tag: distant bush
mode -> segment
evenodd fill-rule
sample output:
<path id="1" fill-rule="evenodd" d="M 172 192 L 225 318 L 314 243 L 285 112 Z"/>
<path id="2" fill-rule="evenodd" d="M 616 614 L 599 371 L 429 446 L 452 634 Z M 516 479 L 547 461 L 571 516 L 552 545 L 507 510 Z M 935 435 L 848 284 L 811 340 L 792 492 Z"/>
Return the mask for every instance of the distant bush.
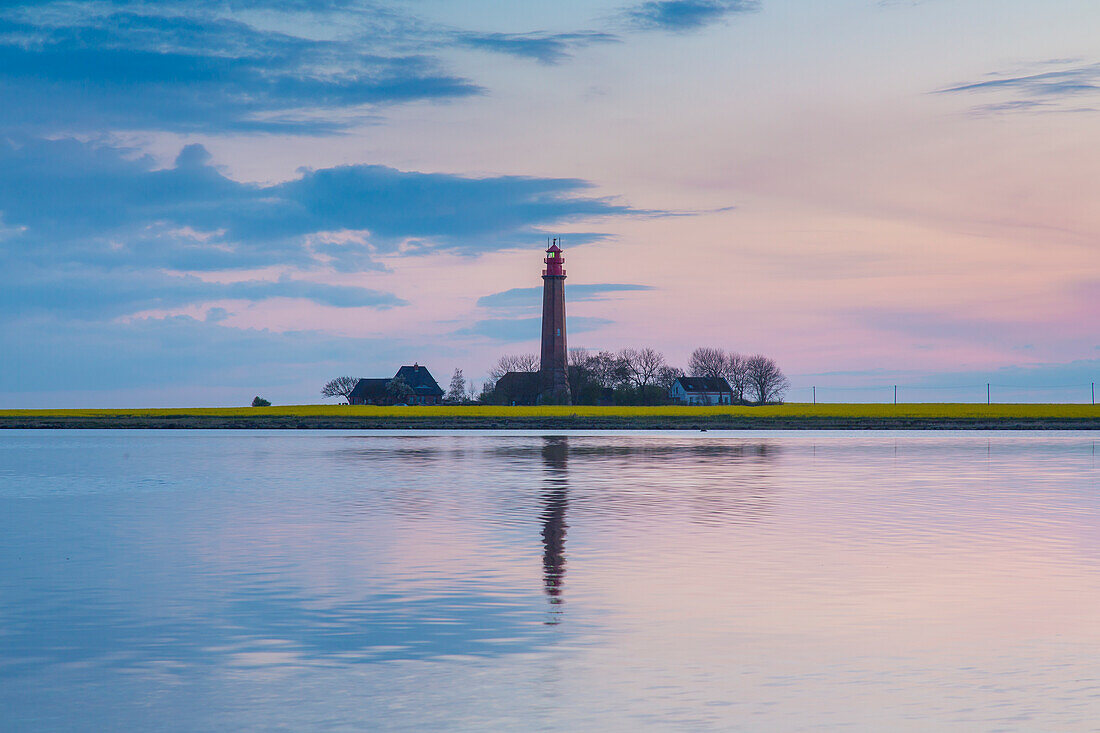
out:
<path id="1" fill-rule="evenodd" d="M 259 396 L 255 396 L 251 404 L 252 407 L 267 407 L 271 406 L 271 402 Z"/>

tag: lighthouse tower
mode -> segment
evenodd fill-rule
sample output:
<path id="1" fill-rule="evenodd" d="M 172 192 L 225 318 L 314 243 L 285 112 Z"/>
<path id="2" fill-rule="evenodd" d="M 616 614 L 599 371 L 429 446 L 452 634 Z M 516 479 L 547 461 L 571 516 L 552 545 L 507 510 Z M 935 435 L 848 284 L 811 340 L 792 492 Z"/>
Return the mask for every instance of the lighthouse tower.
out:
<path id="1" fill-rule="evenodd" d="M 558 240 L 554 239 L 551 245 L 546 251 L 546 268 L 543 272 L 544 288 L 541 360 L 539 376 L 539 403 L 544 404 L 572 404 L 568 379 L 564 281 L 566 277 L 561 249 L 558 245 Z"/>

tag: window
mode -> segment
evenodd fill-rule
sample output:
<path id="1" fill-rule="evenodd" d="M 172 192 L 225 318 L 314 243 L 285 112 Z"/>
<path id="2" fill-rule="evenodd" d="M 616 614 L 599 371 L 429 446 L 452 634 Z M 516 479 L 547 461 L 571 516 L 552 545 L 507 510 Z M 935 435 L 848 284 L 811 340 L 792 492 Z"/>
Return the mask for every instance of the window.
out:
<path id="1" fill-rule="evenodd" d="M 556 329 L 556 334 L 557 336 L 561 336 L 561 329 L 559 328 Z"/>
<path id="2" fill-rule="evenodd" d="M 548 258 L 553 258 L 555 257 L 555 253 L 551 252 L 549 253 L 548 254 Z"/>

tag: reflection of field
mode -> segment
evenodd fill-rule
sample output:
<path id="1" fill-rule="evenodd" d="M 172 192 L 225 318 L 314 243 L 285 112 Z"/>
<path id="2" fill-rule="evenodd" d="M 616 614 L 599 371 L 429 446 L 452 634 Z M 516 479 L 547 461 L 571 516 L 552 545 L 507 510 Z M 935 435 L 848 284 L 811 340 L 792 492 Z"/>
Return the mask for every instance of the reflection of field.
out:
<path id="1" fill-rule="evenodd" d="M 392 418 L 520 419 L 525 418 L 548 419 L 597 418 L 643 419 L 652 418 L 697 419 L 750 418 L 757 420 L 801 418 L 998 420 L 1025 419 L 1073 419 L 1100 420 L 1100 407 L 1082 404 L 979 404 L 957 403 L 893 404 L 819 404 L 791 403 L 780 405 L 754 406 L 607 406 L 419 406 L 397 407 L 331 405 L 280 406 L 264 408 L 83 409 L 35 410 L 0 410 L 0 418 L 176 418 L 199 417 L 250 418 Z"/>

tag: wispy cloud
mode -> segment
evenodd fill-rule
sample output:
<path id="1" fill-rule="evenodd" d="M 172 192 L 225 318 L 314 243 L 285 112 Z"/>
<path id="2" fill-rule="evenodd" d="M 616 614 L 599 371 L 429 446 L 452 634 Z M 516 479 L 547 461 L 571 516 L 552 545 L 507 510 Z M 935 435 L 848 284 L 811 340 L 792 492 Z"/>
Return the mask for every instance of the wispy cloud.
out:
<path id="1" fill-rule="evenodd" d="M 144 310 L 168 310 L 191 304 L 227 300 L 262 301 L 278 298 L 306 300 L 332 307 L 386 309 L 407 304 L 391 293 L 360 287 L 333 285 L 285 277 L 275 280 L 249 280 L 225 283 L 206 281 L 194 276 L 127 270 L 116 271 L 97 269 L 70 268 L 56 269 L 23 269 L 17 278 L 0 277 L 11 305 L 2 309 L 3 315 L 25 315 L 40 312 L 65 313 L 68 317 L 83 321 L 110 318 Z"/>
<path id="2" fill-rule="evenodd" d="M 1065 112 L 1095 111 L 1090 107 L 1082 106 L 1081 101 L 1100 96 L 1100 63 L 1070 65 L 1066 68 L 1047 69 L 1052 66 L 1064 66 L 1073 60 L 1057 59 L 1031 66 L 1030 73 L 1018 74 L 991 74 L 987 79 L 959 84 L 937 90 L 937 94 L 985 93 L 1006 95 L 1010 98 L 976 107 L 975 111 L 979 113 L 1048 112 L 1056 111 Z"/>
<path id="3" fill-rule="evenodd" d="M 635 25 L 640 27 L 670 31 L 688 31 L 697 29 L 721 20 L 731 15 L 754 12 L 760 9 L 760 0 L 650 0 L 627 10 L 627 17 Z"/>
<path id="4" fill-rule="evenodd" d="M 556 64 L 570 57 L 574 50 L 595 44 L 618 42 L 618 37 L 612 34 L 600 32 L 582 31 L 583 32 L 561 33 L 533 32 L 529 33 L 486 33 L 466 32 L 456 35 L 459 43 L 467 47 L 530 59 L 546 64 Z"/>
<path id="5" fill-rule="evenodd" d="M 519 342 L 536 340 L 540 337 L 541 317 L 530 318 L 496 318 L 480 320 L 467 327 L 455 331 L 453 335 L 460 336 L 477 336 L 503 342 Z M 601 318 L 575 316 L 568 318 L 568 329 L 570 333 L 582 333 L 596 330 L 613 323 L 613 321 Z"/>
<path id="6" fill-rule="evenodd" d="M 496 309 L 521 309 L 541 307 L 542 288 L 534 287 L 532 288 L 515 288 L 481 297 L 477 302 L 478 306 Z M 612 294 L 622 292 L 654 290 L 652 286 L 633 284 L 601 283 L 603 284 L 568 284 L 566 288 L 566 298 L 571 301 L 584 301 L 605 300 Z"/>
<path id="7" fill-rule="evenodd" d="M 0 125 L 49 132 L 143 129 L 215 132 L 287 132 L 322 135 L 336 132 L 364 117 L 371 108 L 415 100 L 455 99 L 481 93 L 477 84 L 445 72 L 437 59 L 419 52 L 401 51 L 394 38 L 383 34 L 380 40 L 366 28 L 345 38 L 320 40 L 293 33 L 287 7 L 253 2 L 249 7 L 284 13 L 280 30 L 265 29 L 214 12 L 220 4 L 167 2 L 162 4 L 57 3 L 33 9 L 0 10 Z M 338 4 L 329 3 L 320 10 L 333 10 Z"/>

